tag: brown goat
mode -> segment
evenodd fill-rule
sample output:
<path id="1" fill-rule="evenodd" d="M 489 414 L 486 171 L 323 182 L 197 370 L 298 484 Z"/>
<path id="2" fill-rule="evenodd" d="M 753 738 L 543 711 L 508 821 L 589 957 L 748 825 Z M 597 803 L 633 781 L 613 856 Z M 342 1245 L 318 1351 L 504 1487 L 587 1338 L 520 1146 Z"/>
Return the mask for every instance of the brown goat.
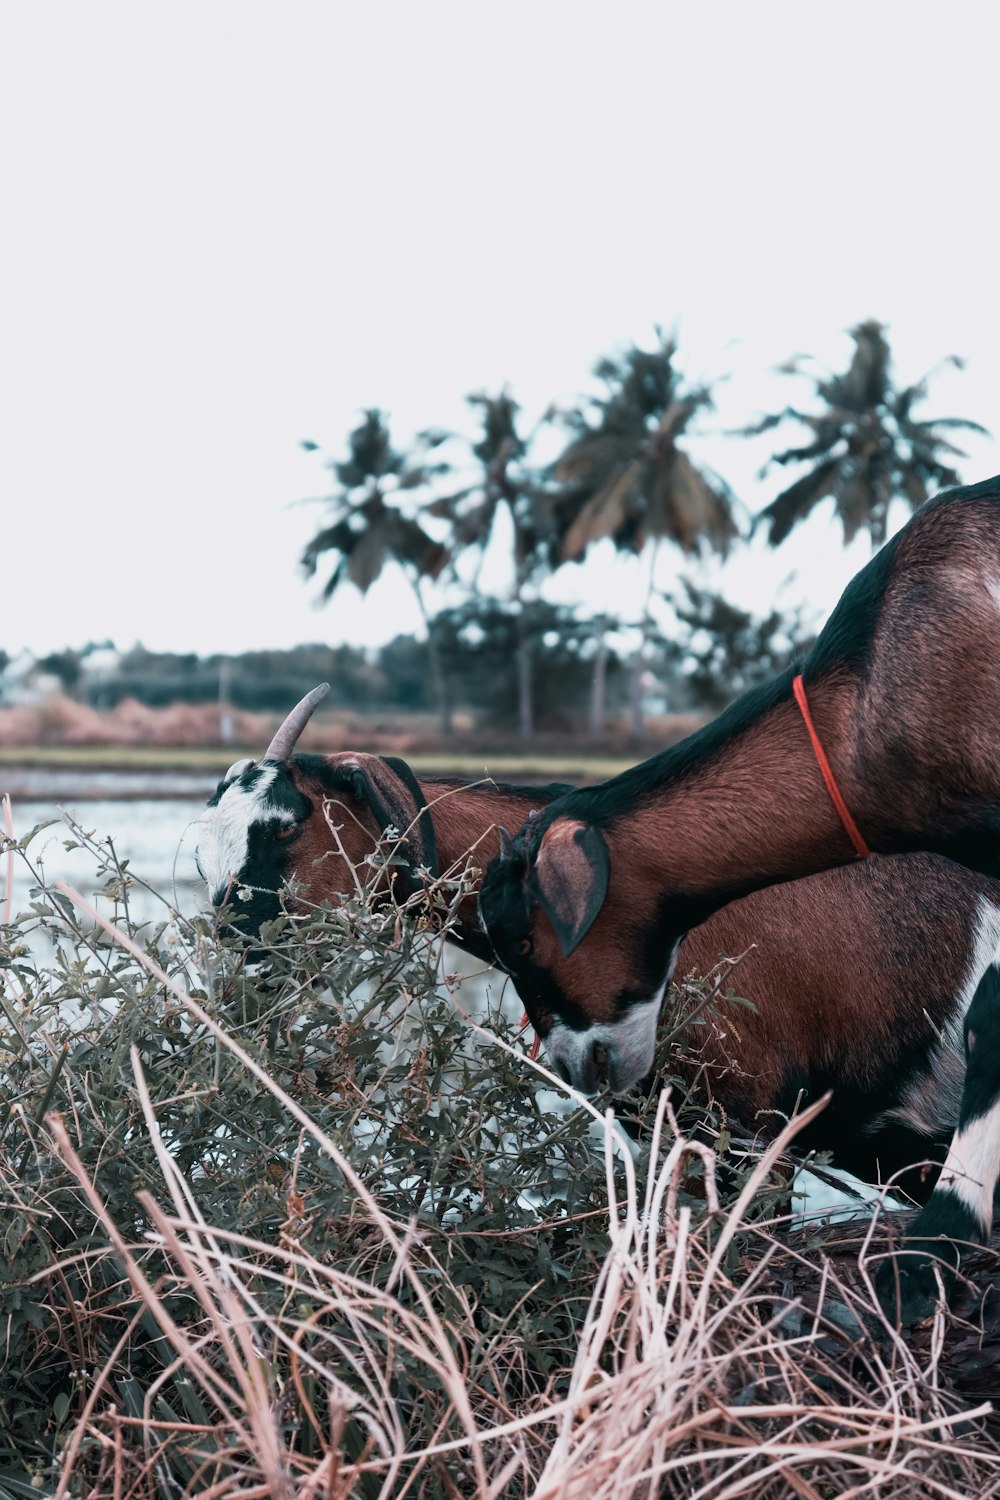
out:
<path id="1" fill-rule="evenodd" d="M 614 1087 L 625 1087 L 650 1066 L 659 1004 L 683 935 L 723 905 L 764 886 L 804 877 L 852 860 L 852 839 L 822 781 L 806 724 L 792 691 L 797 676 L 804 682 L 816 729 L 850 811 L 869 846 L 886 854 L 930 849 L 993 877 L 1000 868 L 1000 476 L 975 487 L 951 490 L 928 502 L 851 583 L 803 664 L 740 699 L 706 729 L 610 781 L 560 797 L 504 847 L 484 878 L 479 905 L 487 933 L 555 1060 L 571 1081 L 588 1088 L 605 1060 Z M 958 1128 L 936 1192 L 913 1228 L 917 1240 L 943 1234 L 955 1243 L 988 1235 L 1000 1165 L 1000 975 L 990 963 L 965 1015 L 966 1077 Z M 930 1286 L 926 1262 L 910 1280 Z"/>

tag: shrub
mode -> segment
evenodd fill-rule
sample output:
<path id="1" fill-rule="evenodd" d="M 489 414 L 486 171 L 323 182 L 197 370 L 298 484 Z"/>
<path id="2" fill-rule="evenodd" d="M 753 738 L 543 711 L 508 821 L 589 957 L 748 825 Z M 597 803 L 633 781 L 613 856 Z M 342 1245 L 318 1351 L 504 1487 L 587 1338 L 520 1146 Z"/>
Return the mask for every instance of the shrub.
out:
<path id="1" fill-rule="evenodd" d="M 638 1102 L 621 1124 L 572 1102 L 522 1052 L 517 1021 L 494 999 L 481 1023 L 467 1012 L 427 916 L 375 902 L 373 868 L 346 905 L 270 924 L 254 964 L 203 915 L 187 919 L 164 903 L 153 921 L 132 918 L 138 879 L 107 844 L 69 826 L 68 835 L 93 847 L 119 936 L 110 935 L 81 900 L 40 880 L 29 835 L 13 848 L 29 903 L 0 930 L 0 970 L 8 1027 L 2 1076 L 0 1301 L 7 1373 L 0 1396 L 0 1495 L 159 1496 L 566 1496 L 840 1494 L 849 1484 L 879 1481 L 882 1494 L 919 1495 L 912 1465 L 964 1494 L 1000 1475 L 995 1451 L 982 1435 L 956 1442 L 950 1404 L 894 1349 L 903 1377 L 841 1363 L 845 1321 L 819 1315 L 804 1333 L 747 1272 L 748 1235 L 774 1212 L 784 1140 L 763 1151 L 738 1150 L 690 1088 Z M 680 999 L 688 1019 L 664 1043 L 674 1058 L 710 996 L 695 988 Z M 443 884 L 431 896 L 446 924 L 461 888 Z"/>

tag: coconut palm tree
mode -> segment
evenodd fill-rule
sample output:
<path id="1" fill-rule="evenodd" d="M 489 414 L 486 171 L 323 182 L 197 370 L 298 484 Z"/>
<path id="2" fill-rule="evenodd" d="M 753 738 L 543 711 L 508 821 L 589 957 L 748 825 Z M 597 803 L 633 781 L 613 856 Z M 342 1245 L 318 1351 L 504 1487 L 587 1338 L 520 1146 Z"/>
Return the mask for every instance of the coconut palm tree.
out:
<path id="1" fill-rule="evenodd" d="M 932 371 L 914 384 L 898 390 L 893 380 L 891 353 L 884 324 L 870 319 L 849 330 L 855 347 L 846 372 L 810 375 L 803 356 L 794 357 L 782 371 L 812 379 L 819 404 L 814 412 L 788 406 L 743 430 L 744 435 L 761 434 L 791 419 L 809 430 L 807 442 L 774 455 L 762 471 L 763 475 L 774 465 L 808 464 L 807 470 L 772 501 L 756 520 L 767 526 L 769 543 L 777 545 L 826 498 L 831 496 L 847 543 L 860 531 L 868 530 L 873 553 L 886 541 L 890 503 L 899 498 L 915 510 L 934 489 L 960 482 L 951 459 L 966 456 L 943 435 L 957 429 L 986 432 L 978 423 L 954 417 L 918 422 L 912 409 L 925 400 Z M 963 367 L 959 357 L 951 356 L 940 363 Z"/>
<path id="2" fill-rule="evenodd" d="M 462 488 L 430 504 L 428 512 L 449 522 L 454 553 L 478 553 L 479 565 L 496 531 L 498 520 L 505 512 L 511 531 L 511 569 L 510 604 L 515 612 L 518 671 L 519 732 L 522 740 L 530 740 L 534 733 L 532 630 L 528 608 L 530 592 L 547 565 L 556 528 L 551 496 L 527 460 L 533 434 L 524 437 L 517 426 L 520 407 L 506 388 L 494 396 L 483 391 L 466 397 L 480 419 L 480 437 L 468 446 L 475 461 L 476 475 Z M 480 576 L 477 564 L 473 587 Z"/>
<path id="3" fill-rule="evenodd" d="M 707 547 L 723 554 L 737 533 L 730 490 L 720 478 L 695 465 L 680 444 L 694 415 L 713 405 L 710 387 L 686 385 L 675 367 L 676 341 L 659 333 L 657 346 L 652 351 L 633 346 L 619 358 L 602 358 L 593 372 L 605 385 L 604 393 L 566 416 L 573 436 L 554 467 L 561 489 L 557 515 L 563 560 L 580 560 L 592 543 L 609 537 L 620 551 L 650 552 L 649 580 L 641 620 L 642 642 L 632 665 L 632 729 L 635 739 L 643 735 L 641 682 L 652 621 L 650 610 L 656 559 L 662 541 L 669 541 L 690 555 Z"/>
<path id="4" fill-rule="evenodd" d="M 424 591 L 425 582 L 439 577 L 451 558 L 448 543 L 432 536 L 424 526 L 420 512 L 408 513 L 398 503 L 402 497 L 425 486 L 440 467 L 427 458 L 409 457 L 394 450 L 386 418 L 378 408 L 366 410 L 362 421 L 348 436 L 349 457 L 344 461 L 330 460 L 327 466 L 335 476 L 339 486 L 326 500 L 332 516 L 305 547 L 301 561 L 307 576 L 314 576 L 320 560 L 331 553 L 336 561 L 321 594 L 327 600 L 345 583 L 352 583 L 364 595 L 389 564 L 397 565 L 414 593 L 427 633 L 429 655 L 442 732 L 452 733 L 452 712 L 446 672 Z M 423 445 L 426 450 L 436 442 L 429 434 Z M 314 442 L 302 444 L 309 452 L 318 449 Z"/>

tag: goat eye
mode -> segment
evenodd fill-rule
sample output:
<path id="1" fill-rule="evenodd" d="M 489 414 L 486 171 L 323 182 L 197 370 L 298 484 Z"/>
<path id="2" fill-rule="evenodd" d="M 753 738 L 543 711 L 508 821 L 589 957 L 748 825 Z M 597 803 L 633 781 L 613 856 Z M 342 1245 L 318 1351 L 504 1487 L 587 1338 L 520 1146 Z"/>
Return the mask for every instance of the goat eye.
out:
<path id="1" fill-rule="evenodd" d="M 521 955 L 526 956 L 530 955 L 533 950 L 533 942 L 530 937 L 526 937 L 518 944 L 518 951 Z"/>
<path id="2" fill-rule="evenodd" d="M 276 830 L 274 836 L 278 841 L 284 841 L 292 837 L 296 831 L 296 825 L 281 825 Z"/>

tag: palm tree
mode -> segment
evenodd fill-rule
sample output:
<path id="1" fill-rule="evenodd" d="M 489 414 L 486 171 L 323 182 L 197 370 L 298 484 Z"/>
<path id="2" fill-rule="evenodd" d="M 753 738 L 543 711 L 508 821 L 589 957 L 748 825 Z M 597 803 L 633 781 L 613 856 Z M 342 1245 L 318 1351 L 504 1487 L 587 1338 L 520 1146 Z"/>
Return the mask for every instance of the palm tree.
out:
<path id="1" fill-rule="evenodd" d="M 333 518 L 317 532 L 304 550 L 301 561 L 307 576 L 314 576 L 320 559 L 332 552 L 337 560 L 321 594 L 326 601 L 345 583 L 350 582 L 364 595 L 389 563 L 397 564 L 413 591 L 427 632 L 429 654 L 442 732 L 448 736 L 452 731 L 452 714 L 447 678 L 434 626 L 424 595 L 424 583 L 438 578 L 450 559 L 449 546 L 428 533 L 418 515 L 408 514 L 392 501 L 424 486 L 439 469 L 437 465 L 404 456 L 393 449 L 386 417 L 377 407 L 366 411 L 362 421 L 348 436 L 348 460 L 327 463 L 340 487 L 326 499 Z M 306 441 L 304 448 L 314 452 L 318 445 Z M 433 446 L 434 439 L 428 435 L 425 446 Z"/>
<path id="2" fill-rule="evenodd" d="M 634 346 L 618 359 L 606 357 L 596 365 L 594 374 L 605 383 L 605 393 L 566 416 L 573 435 L 554 468 L 562 487 L 558 510 L 563 560 L 581 560 L 590 544 L 609 536 L 619 550 L 639 554 L 650 548 L 649 581 L 641 620 L 642 640 L 632 666 L 632 731 L 635 738 L 643 737 L 642 676 L 652 622 L 650 606 L 658 550 L 665 539 L 691 555 L 707 546 L 724 555 L 736 533 L 731 492 L 722 480 L 694 464 L 679 443 L 696 413 L 713 405 L 709 386 L 686 386 L 675 367 L 676 341 L 658 333 L 658 346 L 650 351 Z M 595 709 L 594 718 L 603 717 L 603 709 Z"/>
<path id="3" fill-rule="evenodd" d="M 512 558 L 510 600 L 515 612 L 518 672 L 519 733 L 523 741 L 532 739 L 534 732 L 532 629 L 529 617 L 529 592 L 547 562 L 555 527 L 550 498 L 539 478 L 526 463 L 532 435 L 523 437 L 518 428 L 519 406 L 506 388 L 494 396 L 481 391 L 466 398 L 479 413 L 482 435 L 470 447 L 479 472 L 469 485 L 430 504 L 429 513 L 449 521 L 454 552 L 478 552 L 480 566 L 502 511 L 507 513 L 511 530 Z"/>
<path id="4" fill-rule="evenodd" d="M 960 482 L 950 459 L 966 455 L 943 436 L 946 430 L 963 429 L 986 433 L 978 423 L 956 418 L 916 421 L 912 409 L 926 398 L 931 371 L 915 384 L 898 390 L 892 379 L 891 353 L 884 325 L 871 319 L 849 330 L 855 346 L 847 371 L 809 377 L 800 355 L 782 367 L 784 373 L 807 375 L 813 382 L 821 406 L 813 413 L 789 406 L 743 430 L 744 435 L 757 435 L 792 419 L 807 428 L 812 436 L 805 444 L 775 454 L 762 471 L 764 475 L 772 465 L 808 464 L 806 472 L 781 492 L 756 520 L 768 527 L 768 541 L 776 546 L 826 497 L 832 498 L 848 544 L 859 531 L 868 530 L 873 553 L 886 541 L 890 504 L 900 498 L 914 510 L 925 501 L 930 490 Z M 951 355 L 940 363 L 963 367 L 960 358 Z"/>

